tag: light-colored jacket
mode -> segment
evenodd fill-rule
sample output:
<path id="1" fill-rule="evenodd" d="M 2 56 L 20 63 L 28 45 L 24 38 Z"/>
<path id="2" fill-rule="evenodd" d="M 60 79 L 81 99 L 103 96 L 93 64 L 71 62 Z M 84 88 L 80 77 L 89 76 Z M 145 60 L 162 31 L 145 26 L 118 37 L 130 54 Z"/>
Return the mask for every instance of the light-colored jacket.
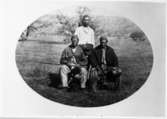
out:
<path id="1" fill-rule="evenodd" d="M 71 45 L 67 47 L 67 49 L 66 47 L 62 53 L 60 61 L 61 64 L 66 64 L 72 61 L 71 60 L 74 56 L 76 60 L 76 63 L 81 65 L 82 66 L 86 66 L 88 61 L 87 60 L 87 59 L 81 47 L 79 46 L 77 46 L 75 52 L 72 51 Z"/>

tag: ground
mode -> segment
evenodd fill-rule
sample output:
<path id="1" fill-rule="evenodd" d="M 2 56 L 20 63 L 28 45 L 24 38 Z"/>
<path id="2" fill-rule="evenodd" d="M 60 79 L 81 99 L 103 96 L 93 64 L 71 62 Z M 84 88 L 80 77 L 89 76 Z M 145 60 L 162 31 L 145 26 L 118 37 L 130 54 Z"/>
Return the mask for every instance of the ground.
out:
<path id="1" fill-rule="evenodd" d="M 130 96 L 140 88 L 146 81 L 151 71 L 153 60 L 152 50 L 150 45 L 148 41 L 135 42 L 130 39 L 124 39 L 124 41 L 120 40 L 119 44 L 115 46 L 113 42 L 109 42 L 109 45 L 113 47 L 117 55 L 118 55 L 119 63 L 123 73 L 121 77 L 121 85 L 119 90 L 115 91 L 103 90 L 99 90 L 95 93 L 91 92 L 84 92 L 80 91 L 72 92 L 66 92 L 63 90 L 55 88 L 54 86 L 59 80 L 58 72 L 59 66 L 59 62 L 62 50 L 68 45 L 66 44 L 60 44 L 52 42 L 28 41 L 20 41 L 17 46 L 16 53 L 16 62 L 20 73 L 27 84 L 34 90 L 44 97 L 54 101 L 73 106 L 90 107 L 103 106 L 117 102 L 118 102 Z M 50 84 L 52 80 L 52 84 Z"/>

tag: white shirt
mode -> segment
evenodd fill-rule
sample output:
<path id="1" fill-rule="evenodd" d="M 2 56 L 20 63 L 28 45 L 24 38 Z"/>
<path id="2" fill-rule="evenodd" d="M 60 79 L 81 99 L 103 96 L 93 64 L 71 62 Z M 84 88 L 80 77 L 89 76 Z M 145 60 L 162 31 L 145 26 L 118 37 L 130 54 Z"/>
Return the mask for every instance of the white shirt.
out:
<path id="1" fill-rule="evenodd" d="M 77 28 L 75 32 L 75 35 L 77 35 L 79 39 L 79 43 L 77 44 L 84 44 L 88 43 L 93 44 L 94 47 L 95 45 L 94 33 L 93 29 L 88 26 L 88 27 L 81 26 Z"/>
<path id="2" fill-rule="evenodd" d="M 76 49 L 76 47 L 74 48 L 72 48 L 72 52 L 75 53 Z"/>

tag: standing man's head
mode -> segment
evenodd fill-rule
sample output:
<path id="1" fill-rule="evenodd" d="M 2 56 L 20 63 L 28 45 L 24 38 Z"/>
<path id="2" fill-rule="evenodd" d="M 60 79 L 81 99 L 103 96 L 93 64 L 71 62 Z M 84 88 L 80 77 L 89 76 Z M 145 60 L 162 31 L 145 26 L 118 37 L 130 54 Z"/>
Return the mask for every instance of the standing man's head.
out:
<path id="1" fill-rule="evenodd" d="M 89 26 L 90 18 L 88 15 L 84 15 L 82 19 L 82 24 L 84 27 L 88 27 Z"/>
<path id="2" fill-rule="evenodd" d="M 108 40 L 107 37 L 103 36 L 101 36 L 100 39 L 100 46 L 103 48 L 105 48 L 107 45 Z"/>
<path id="3" fill-rule="evenodd" d="M 75 48 L 78 44 L 79 40 L 78 36 L 77 35 L 73 35 L 71 38 L 71 46 Z"/>

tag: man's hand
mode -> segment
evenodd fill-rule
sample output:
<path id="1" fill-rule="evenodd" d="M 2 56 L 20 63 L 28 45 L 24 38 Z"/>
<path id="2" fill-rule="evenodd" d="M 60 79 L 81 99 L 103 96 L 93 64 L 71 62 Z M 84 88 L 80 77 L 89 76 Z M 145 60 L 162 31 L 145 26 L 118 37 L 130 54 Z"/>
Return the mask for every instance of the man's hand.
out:
<path id="1" fill-rule="evenodd" d="M 75 63 L 70 62 L 66 64 L 69 66 L 72 67 L 80 67 L 80 65 Z"/>

